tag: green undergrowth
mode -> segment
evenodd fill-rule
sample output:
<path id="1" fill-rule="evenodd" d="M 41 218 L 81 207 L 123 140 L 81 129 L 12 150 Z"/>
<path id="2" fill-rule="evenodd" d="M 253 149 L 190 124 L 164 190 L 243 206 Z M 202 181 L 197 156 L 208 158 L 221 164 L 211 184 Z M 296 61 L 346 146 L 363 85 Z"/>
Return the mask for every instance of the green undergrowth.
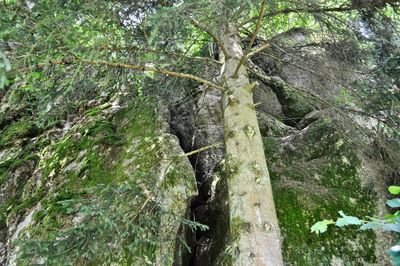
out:
<path id="1" fill-rule="evenodd" d="M 31 121 L 26 120 L 22 120 L 11 124 L 1 131 L 0 132 L 0 148 L 9 145 L 13 142 L 19 139 L 31 137 L 33 137 L 37 135 L 39 130 Z"/>
<path id="2" fill-rule="evenodd" d="M 283 237 L 284 259 L 289 265 L 329 265 L 334 260 L 340 260 L 346 265 L 362 265 L 376 263 L 375 250 L 375 236 L 373 232 L 359 232 L 355 230 L 342 230 L 337 228 L 323 235 L 310 234 L 310 228 L 316 221 L 337 217 L 340 210 L 363 217 L 373 215 L 376 210 L 376 196 L 372 189 L 362 187 L 358 170 L 361 166 L 356 143 L 351 140 L 355 137 L 354 133 L 344 133 L 336 126 L 336 122 L 329 119 L 321 119 L 309 126 L 307 130 L 293 137 L 289 143 L 282 142 L 279 138 L 264 138 L 265 151 L 268 159 L 278 217 Z"/>
<path id="3" fill-rule="evenodd" d="M 16 118 L 22 117 L 26 114 L 26 110 L 29 105 L 29 93 L 21 89 L 17 88 L 13 88 L 8 90 L 3 97 L 0 98 L 0 130 L 13 120 Z"/>
<path id="4" fill-rule="evenodd" d="M 138 133 L 146 130 L 142 123 L 155 125 L 155 118 L 151 107 L 133 102 L 130 107 L 116 115 L 117 120 L 129 116 L 129 121 L 121 128 L 117 128 L 116 121 L 101 114 L 90 112 L 86 118 L 72 127 L 69 134 L 43 149 L 41 153 L 42 159 L 38 165 L 42 170 L 42 186 L 53 191 L 37 201 L 32 203 L 30 207 L 40 202 L 40 206 L 33 216 L 34 224 L 25 231 L 31 236 L 17 243 L 21 249 L 19 256 L 20 264 L 25 265 L 33 263 L 40 258 L 44 258 L 49 264 L 88 263 L 98 263 L 110 256 L 111 261 L 115 258 L 107 244 L 118 235 L 118 230 L 123 230 L 127 237 L 132 237 L 126 227 L 135 225 L 133 216 L 130 225 L 123 216 L 132 214 L 138 206 L 146 197 L 139 185 L 137 175 L 133 176 L 128 173 L 124 172 L 123 162 L 133 138 L 142 138 Z M 124 256 L 114 256 L 128 260 L 134 254 L 126 251 Z M 149 224 L 148 215 L 138 221 Z M 147 170 L 146 175 L 149 180 L 153 180 L 151 172 Z M 136 224 L 138 233 L 155 233 L 153 232 L 141 232 L 142 228 Z M 25 197 L 23 204 L 33 201 Z M 123 229 L 116 223 L 118 219 L 122 224 Z M 67 257 L 64 253 L 65 249 L 70 250 Z M 151 216 L 155 223 L 158 218 Z M 113 243 L 119 246 L 124 243 Z M 147 249 L 145 244 L 142 249 Z"/>

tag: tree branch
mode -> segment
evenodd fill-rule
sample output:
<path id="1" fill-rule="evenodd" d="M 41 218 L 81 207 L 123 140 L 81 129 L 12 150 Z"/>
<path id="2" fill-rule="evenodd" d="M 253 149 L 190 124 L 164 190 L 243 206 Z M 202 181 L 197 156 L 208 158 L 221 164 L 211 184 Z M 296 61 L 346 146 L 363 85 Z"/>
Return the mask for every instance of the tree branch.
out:
<path id="1" fill-rule="evenodd" d="M 103 65 L 111 67 L 122 68 L 130 69 L 140 71 L 147 71 L 159 73 L 169 76 L 180 78 L 190 79 L 209 86 L 215 88 L 222 90 L 225 90 L 225 88 L 219 85 L 194 75 L 185 73 L 176 72 L 161 68 L 154 67 L 150 67 L 139 65 L 112 62 L 106 61 L 101 61 L 84 59 L 76 58 L 78 59 L 66 60 L 50 60 L 46 63 L 40 64 L 35 67 L 43 67 L 49 65 L 69 65 L 73 64 L 82 63 L 93 65 Z"/>
<path id="2" fill-rule="evenodd" d="M 246 60 L 247 56 L 251 49 L 253 45 L 258 33 L 261 26 L 261 23 L 265 14 L 266 10 L 267 0 L 263 0 L 261 7 L 260 15 L 259 15 L 255 30 L 254 31 L 252 37 L 246 50 L 242 56 L 237 66 L 233 75 L 233 78 L 237 78 L 238 76 L 238 72 L 241 66 Z"/>
<path id="3" fill-rule="evenodd" d="M 272 17 L 283 14 L 296 13 L 317 13 L 340 12 L 348 12 L 358 10 L 362 10 L 370 8 L 381 8 L 388 4 L 394 6 L 399 6 L 398 0 L 385 0 L 381 1 L 371 1 L 373 2 L 363 1 L 363 5 L 351 5 L 335 7 L 327 7 L 305 8 L 286 8 L 281 10 L 273 11 L 269 12 L 265 17 Z M 242 25 L 258 20 L 258 16 L 256 16 L 251 18 L 247 21 L 241 24 Z"/>
<path id="4" fill-rule="evenodd" d="M 245 59 L 250 58 L 255 55 L 270 47 L 270 44 L 268 43 L 265 44 L 256 49 L 252 51 L 247 54 L 247 58 Z"/>
<path id="5" fill-rule="evenodd" d="M 216 143 L 218 144 L 214 144 L 200 148 L 196 150 L 183 154 L 182 156 L 190 156 L 207 150 L 210 149 L 222 147 L 222 143 Z"/>
<path id="6" fill-rule="evenodd" d="M 226 59 L 230 57 L 226 49 L 219 38 L 210 30 L 208 28 L 201 25 L 195 20 L 194 19 L 189 17 L 189 19 L 192 25 L 196 27 L 210 35 L 220 48 L 224 55 Z"/>
<path id="7" fill-rule="evenodd" d="M 105 50 L 118 51 L 124 50 L 125 51 L 139 51 L 156 54 L 163 54 L 175 57 L 179 57 L 184 58 L 197 60 L 206 61 L 218 64 L 221 64 L 221 62 L 211 58 L 196 56 L 191 56 L 171 51 L 166 51 L 149 48 L 141 48 L 137 46 L 116 47 L 109 46 L 101 47 L 101 49 Z"/>

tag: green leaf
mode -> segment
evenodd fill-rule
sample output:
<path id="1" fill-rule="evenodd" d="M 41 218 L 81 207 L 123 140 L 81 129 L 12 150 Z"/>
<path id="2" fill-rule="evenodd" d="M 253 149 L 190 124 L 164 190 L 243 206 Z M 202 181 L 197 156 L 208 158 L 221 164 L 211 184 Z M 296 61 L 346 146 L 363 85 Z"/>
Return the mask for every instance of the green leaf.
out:
<path id="1" fill-rule="evenodd" d="M 394 208 L 400 207 L 400 198 L 396 198 L 396 199 L 389 200 L 386 202 L 389 207 Z"/>
<path id="2" fill-rule="evenodd" d="M 334 224 L 334 221 L 332 220 L 325 220 L 315 223 L 311 228 L 311 232 L 312 232 L 317 234 L 326 232 L 327 230 L 328 225 L 333 224 Z"/>
<path id="3" fill-rule="evenodd" d="M 399 232 L 400 232 L 400 224 L 386 224 L 384 225 L 383 225 L 382 229 L 386 231 Z"/>
<path id="4" fill-rule="evenodd" d="M 372 222 L 368 222 L 364 224 L 358 229 L 361 230 L 375 229 L 381 226 L 381 224 L 380 223 Z"/>
<path id="5" fill-rule="evenodd" d="M 348 216 L 343 213 L 343 211 L 339 211 L 339 213 L 342 217 L 337 220 L 335 224 L 340 227 L 351 225 L 361 225 L 363 221 L 358 218 L 353 216 Z"/>
<path id="6" fill-rule="evenodd" d="M 391 247 L 387 252 L 390 256 L 392 259 L 393 265 L 400 265 L 400 246 L 398 245 L 394 245 L 396 246 Z"/>
<path id="7" fill-rule="evenodd" d="M 400 186 L 389 186 L 388 190 L 389 190 L 390 193 L 395 195 L 400 194 Z"/>
<path id="8" fill-rule="evenodd" d="M 42 74 L 41 72 L 32 72 L 31 74 L 32 78 L 37 79 L 41 78 Z"/>

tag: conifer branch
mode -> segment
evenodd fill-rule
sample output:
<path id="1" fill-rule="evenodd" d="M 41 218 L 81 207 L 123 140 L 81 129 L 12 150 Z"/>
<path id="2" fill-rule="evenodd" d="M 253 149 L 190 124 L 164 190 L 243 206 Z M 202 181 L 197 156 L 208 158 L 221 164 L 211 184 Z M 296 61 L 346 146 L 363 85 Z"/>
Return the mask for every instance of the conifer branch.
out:
<path id="1" fill-rule="evenodd" d="M 200 25 L 197 21 L 192 18 L 189 17 L 189 19 L 192 25 L 205 32 L 211 36 L 216 43 L 220 48 L 224 55 L 226 59 L 230 58 L 229 54 L 219 38 L 209 29 L 207 27 Z"/>
<path id="2" fill-rule="evenodd" d="M 179 57 L 196 60 L 206 61 L 211 62 L 217 64 L 221 64 L 221 62 L 211 58 L 197 56 L 193 56 L 182 54 L 177 52 L 160 50 L 155 49 L 151 48 L 143 48 L 136 46 L 115 47 L 111 46 L 105 46 L 101 47 L 102 50 L 121 51 L 141 51 L 147 53 L 159 54 L 163 54 L 168 55 L 174 57 Z"/>
<path id="3" fill-rule="evenodd" d="M 246 60 L 247 56 L 250 52 L 251 49 L 258 34 L 259 30 L 261 26 L 261 23 L 264 17 L 266 11 L 267 1 L 268 0 L 263 0 L 261 7 L 260 15 L 259 15 L 257 23 L 254 31 L 248 46 L 241 58 L 237 66 L 233 75 L 233 78 L 237 78 L 238 76 L 238 72 L 241 66 Z"/>
<path id="4" fill-rule="evenodd" d="M 221 90 L 225 90 L 225 88 L 219 85 L 194 75 L 190 74 L 172 71 L 163 68 L 151 67 L 140 65 L 121 63 L 112 62 L 100 60 L 92 60 L 76 58 L 77 59 L 59 60 L 50 60 L 46 63 L 36 65 L 36 67 L 43 67 L 49 65 L 68 65 L 80 63 L 83 63 L 91 65 L 103 65 L 111 67 L 122 68 L 130 69 L 138 71 L 148 71 L 162 74 L 173 77 L 190 79 L 211 87 L 216 88 Z"/>
<path id="5" fill-rule="evenodd" d="M 294 13 L 317 13 L 344 12 L 357 11 L 355 10 L 361 11 L 361 10 L 377 8 L 382 8 L 386 5 L 399 6 L 398 0 L 383 0 L 381 1 L 363 1 L 363 3 L 358 5 L 343 5 L 336 7 L 318 7 L 312 8 L 314 7 L 302 8 L 286 8 L 281 10 L 273 11 L 267 13 L 266 17 L 273 17 L 278 15 Z M 256 16 L 251 18 L 247 21 L 240 24 L 243 25 L 255 21 L 260 17 Z"/>

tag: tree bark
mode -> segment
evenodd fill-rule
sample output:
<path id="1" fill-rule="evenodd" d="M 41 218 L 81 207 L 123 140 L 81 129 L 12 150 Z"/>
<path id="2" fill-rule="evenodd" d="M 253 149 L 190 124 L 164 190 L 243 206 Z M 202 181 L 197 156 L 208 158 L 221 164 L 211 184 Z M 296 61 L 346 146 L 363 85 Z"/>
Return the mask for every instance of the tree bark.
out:
<path id="1" fill-rule="evenodd" d="M 247 71 L 246 64 L 242 64 L 238 70 L 237 78 L 233 77 L 236 69 L 241 59 L 243 52 L 235 23 L 228 23 L 221 33 L 221 40 L 229 56 L 224 62 L 221 72 L 222 79 L 227 87 L 223 97 L 226 162 L 225 166 L 229 193 L 230 227 L 231 246 L 233 253 L 233 265 L 266 265 L 270 266 L 283 265 L 280 234 L 275 208 L 270 180 L 265 157 L 262 140 L 255 111 L 252 94 L 255 84 L 250 84 Z"/>

